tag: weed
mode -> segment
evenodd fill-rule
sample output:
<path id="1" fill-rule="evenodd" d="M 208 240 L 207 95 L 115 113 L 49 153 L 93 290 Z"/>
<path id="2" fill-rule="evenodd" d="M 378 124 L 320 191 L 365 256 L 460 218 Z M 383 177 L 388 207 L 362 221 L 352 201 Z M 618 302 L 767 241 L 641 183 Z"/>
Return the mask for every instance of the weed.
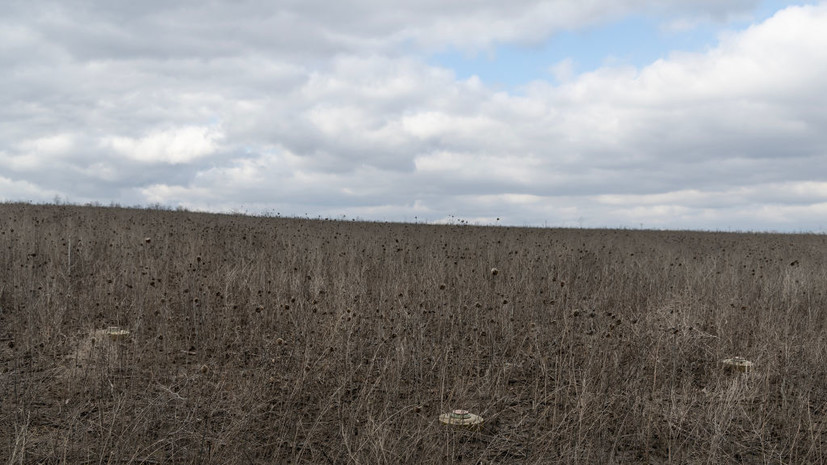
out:
<path id="1" fill-rule="evenodd" d="M 2 204 L 0 216 L 0 463 L 627 463 L 825 463 L 826 457 L 827 339 L 827 236 L 522 228 L 349 222 L 90 207 Z M 438 416 L 461 406 L 486 418 L 478 429 L 445 428 Z M 727 373 L 720 361 L 740 355 L 755 363 L 749 373 Z M 112 336 L 111 326 L 130 331 Z"/>

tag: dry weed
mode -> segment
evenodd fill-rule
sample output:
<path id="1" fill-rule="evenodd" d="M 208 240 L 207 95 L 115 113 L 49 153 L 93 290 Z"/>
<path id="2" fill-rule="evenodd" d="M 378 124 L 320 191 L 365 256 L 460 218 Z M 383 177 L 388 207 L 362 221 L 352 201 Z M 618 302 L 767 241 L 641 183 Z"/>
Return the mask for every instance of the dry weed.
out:
<path id="1" fill-rule="evenodd" d="M 827 237 L 800 235 L 513 228 L 363 223 L 125 209 L 2 204 L 0 216 L 0 463 L 525 463 L 825 463 L 827 447 L 827 318 Z M 439 423 L 439 415 L 459 408 L 479 414 L 486 420 L 478 430 L 458 429 Z M 719 361 L 740 355 L 755 363 L 750 373 L 726 372 Z M 131 330 L 130 338 L 113 342 L 102 328 L 116 325 Z"/>

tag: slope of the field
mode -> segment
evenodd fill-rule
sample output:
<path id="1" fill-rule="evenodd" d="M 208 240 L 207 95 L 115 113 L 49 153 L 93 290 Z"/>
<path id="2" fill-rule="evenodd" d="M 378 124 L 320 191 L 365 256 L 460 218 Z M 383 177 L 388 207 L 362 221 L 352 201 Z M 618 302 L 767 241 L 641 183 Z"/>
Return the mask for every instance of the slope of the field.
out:
<path id="1" fill-rule="evenodd" d="M 824 463 L 827 459 L 827 240 L 826 236 L 410 225 L 265 218 L 164 211 L 0 204 L 0 463 L 470 463 Z M 484 417 L 481 428 L 463 429 L 439 424 L 439 414 L 461 407 Z M 740 355 L 755 363 L 751 373 L 726 372 L 719 361 Z M 131 332 L 117 341 L 105 333 L 113 325 Z"/>

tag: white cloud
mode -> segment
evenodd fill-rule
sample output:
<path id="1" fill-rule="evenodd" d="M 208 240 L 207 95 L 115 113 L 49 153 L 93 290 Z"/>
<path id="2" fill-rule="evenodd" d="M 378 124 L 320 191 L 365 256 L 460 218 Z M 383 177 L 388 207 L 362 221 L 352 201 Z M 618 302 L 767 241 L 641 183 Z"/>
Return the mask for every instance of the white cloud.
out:
<path id="1" fill-rule="evenodd" d="M 159 204 L 169 205 L 174 204 L 178 206 L 190 207 L 199 205 L 195 203 L 192 200 L 200 201 L 200 203 L 208 203 L 215 198 L 210 189 L 178 186 L 172 186 L 164 184 L 153 184 L 139 189 L 140 193 L 148 204 Z"/>
<path id="2" fill-rule="evenodd" d="M 59 191 L 49 189 L 32 182 L 11 179 L 0 175 L 0 201 L 31 201 L 44 202 L 51 201 L 61 193 Z"/>
<path id="3" fill-rule="evenodd" d="M 30 139 L 25 139 L 15 144 L 10 152 L 0 151 L 0 158 L 8 169 L 31 171 L 47 168 L 59 162 L 61 158 L 69 157 L 76 147 L 74 134 L 61 133 Z"/>
<path id="4" fill-rule="evenodd" d="M 57 155 L 69 152 L 74 146 L 74 137 L 70 134 L 56 134 L 32 140 L 28 140 L 21 143 L 21 148 L 34 154 Z"/>
<path id="5" fill-rule="evenodd" d="M 129 158 L 140 162 L 177 164 L 190 163 L 198 159 L 215 153 L 223 136 L 220 130 L 215 128 L 190 126 L 166 130 L 154 131 L 142 137 L 135 138 L 120 136 L 110 136 L 103 139 L 101 145 Z"/>
<path id="6" fill-rule="evenodd" d="M 596 202 L 613 206 L 634 205 L 650 206 L 661 205 L 677 205 L 702 208 L 715 209 L 744 206 L 755 203 L 766 204 L 775 204 L 782 208 L 787 205 L 796 205 L 827 202 L 827 182 L 798 181 L 796 182 L 768 183 L 734 187 L 720 190 L 705 190 L 689 189 L 650 194 L 615 194 L 599 195 L 594 198 Z"/>
<path id="7" fill-rule="evenodd" d="M 697 28 L 700 24 L 700 19 L 682 17 L 661 23 L 660 30 L 667 33 L 681 33 L 690 31 Z"/>
<path id="8" fill-rule="evenodd" d="M 572 58 L 569 57 L 554 64 L 549 67 L 549 71 L 554 78 L 559 83 L 565 83 L 571 81 L 575 74 L 575 64 Z"/>

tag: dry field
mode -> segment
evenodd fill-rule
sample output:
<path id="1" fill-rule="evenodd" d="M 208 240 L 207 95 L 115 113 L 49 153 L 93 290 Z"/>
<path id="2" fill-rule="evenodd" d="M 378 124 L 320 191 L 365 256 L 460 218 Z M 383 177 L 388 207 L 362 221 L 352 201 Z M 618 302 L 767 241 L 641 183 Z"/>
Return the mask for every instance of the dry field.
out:
<path id="1" fill-rule="evenodd" d="M 268 218 L 130 209 L 4 204 L 0 206 L 0 464 L 52 463 L 56 464 L 485 463 L 549 464 L 644 463 L 827 463 L 827 236 L 411 225 Z M 463 429 L 440 424 L 438 415 L 460 407 L 484 417 L 483 427 Z M 719 361 L 739 355 L 755 362 L 751 373 L 726 372 Z M 115 341 L 105 333 L 113 325 L 131 332 Z"/>

